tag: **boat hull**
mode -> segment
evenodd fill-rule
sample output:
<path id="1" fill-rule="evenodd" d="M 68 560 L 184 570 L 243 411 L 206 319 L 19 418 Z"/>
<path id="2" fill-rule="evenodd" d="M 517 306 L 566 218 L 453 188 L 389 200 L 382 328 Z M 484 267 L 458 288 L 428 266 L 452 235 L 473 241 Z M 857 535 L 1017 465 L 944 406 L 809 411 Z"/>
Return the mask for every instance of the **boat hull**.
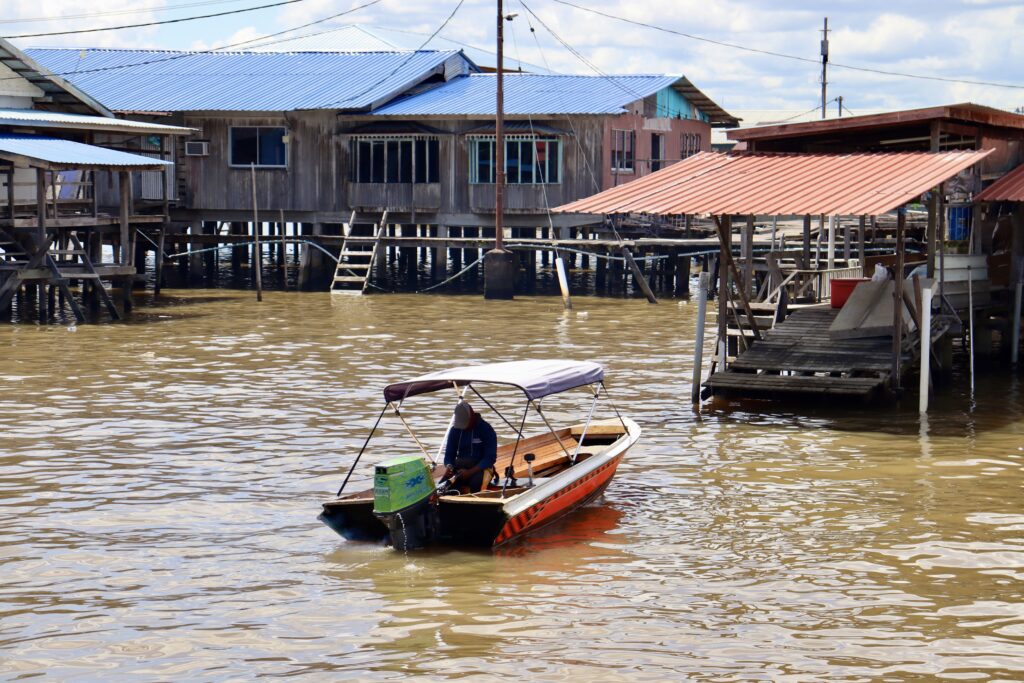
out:
<path id="1" fill-rule="evenodd" d="M 437 525 L 431 524 L 435 531 L 429 540 L 452 545 L 494 547 L 506 545 L 567 515 L 597 498 L 610 484 L 625 454 L 639 437 L 640 429 L 633 420 L 623 419 L 627 433 L 606 450 L 588 457 L 552 476 L 538 479 L 535 486 L 521 489 L 506 498 L 498 491 L 463 496 L 443 495 L 436 499 Z M 373 512 L 373 499 L 364 497 L 357 500 L 336 499 L 325 504 L 319 519 L 347 539 L 380 542 L 389 539 L 389 529 Z"/>

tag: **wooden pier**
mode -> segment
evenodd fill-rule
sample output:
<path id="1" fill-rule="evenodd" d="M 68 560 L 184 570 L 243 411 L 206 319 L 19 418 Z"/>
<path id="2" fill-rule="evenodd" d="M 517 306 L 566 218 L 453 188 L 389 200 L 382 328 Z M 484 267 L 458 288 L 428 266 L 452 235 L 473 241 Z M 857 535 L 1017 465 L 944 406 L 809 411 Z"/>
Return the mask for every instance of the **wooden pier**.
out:
<path id="1" fill-rule="evenodd" d="M 717 393 L 727 394 L 760 395 L 793 394 L 838 395 L 870 399 L 890 386 L 892 366 L 892 337 L 835 340 L 829 336 L 829 329 L 839 311 L 826 304 L 795 309 L 787 319 L 766 332 L 763 339 L 753 344 L 732 362 L 725 371 L 714 373 L 705 384 Z M 914 355 L 905 350 L 903 368 L 909 368 Z"/>

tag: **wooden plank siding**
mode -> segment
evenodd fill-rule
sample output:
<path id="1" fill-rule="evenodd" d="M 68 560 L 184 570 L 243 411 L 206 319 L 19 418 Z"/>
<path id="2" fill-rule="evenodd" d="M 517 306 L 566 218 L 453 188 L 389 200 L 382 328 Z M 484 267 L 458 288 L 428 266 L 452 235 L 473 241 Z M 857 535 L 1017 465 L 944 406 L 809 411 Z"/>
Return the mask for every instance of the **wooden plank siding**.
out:
<path id="1" fill-rule="evenodd" d="M 493 124 L 493 120 L 419 117 L 414 122 L 438 130 L 439 184 L 352 183 L 350 177 L 350 145 L 353 136 L 342 132 L 362 124 L 383 122 L 401 123 L 401 119 L 389 117 L 339 115 L 334 110 L 255 114 L 239 112 L 186 113 L 175 116 L 175 122 L 201 130 L 190 139 L 209 141 L 209 156 L 185 157 L 183 141 L 176 146 L 179 210 L 195 213 L 252 210 L 251 174 L 249 168 L 231 168 L 229 161 L 229 128 L 236 126 L 277 126 L 288 128 L 287 168 L 256 168 L 256 195 L 260 210 L 337 215 L 344 215 L 353 210 L 378 212 L 388 209 L 393 213 L 418 213 L 424 222 L 445 222 L 445 216 L 479 215 L 483 225 L 493 220 L 494 185 L 469 183 L 469 141 L 473 131 Z M 611 129 L 625 124 L 642 131 L 651 119 L 633 113 L 616 116 L 559 116 L 534 119 L 532 124 L 562 131 L 561 183 L 507 185 L 505 206 L 510 214 L 541 216 L 549 208 L 585 197 L 611 186 L 609 139 Z M 671 131 L 697 129 L 710 141 L 710 127 L 704 122 L 659 118 L 655 128 Z M 679 154 L 679 141 L 667 135 L 667 153 Z"/>

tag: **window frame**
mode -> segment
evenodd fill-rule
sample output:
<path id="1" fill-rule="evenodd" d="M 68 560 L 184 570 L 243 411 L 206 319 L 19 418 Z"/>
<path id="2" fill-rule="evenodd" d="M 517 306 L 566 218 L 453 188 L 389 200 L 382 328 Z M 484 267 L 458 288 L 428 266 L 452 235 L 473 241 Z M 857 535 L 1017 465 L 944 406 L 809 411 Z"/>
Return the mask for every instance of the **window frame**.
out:
<path id="1" fill-rule="evenodd" d="M 228 162 L 229 168 L 246 169 L 254 167 L 258 169 L 288 169 L 290 156 L 290 133 L 287 126 L 254 126 L 235 125 L 229 126 L 228 135 Z M 258 162 L 250 164 L 235 163 L 234 137 L 235 131 L 242 129 L 256 130 L 256 159 L 260 158 L 260 130 L 282 130 L 282 143 L 284 147 L 284 164 L 263 164 Z"/>
<path id="2" fill-rule="evenodd" d="M 611 131 L 610 160 L 610 169 L 612 173 L 636 173 L 636 131 L 632 129 L 613 129 Z M 627 161 L 626 150 L 626 140 L 629 140 L 628 158 L 629 166 L 621 165 L 618 161 Z"/>
<path id="3" fill-rule="evenodd" d="M 441 175 L 440 162 L 440 135 L 352 135 L 349 144 L 349 182 L 356 184 L 416 185 L 439 184 Z M 362 157 L 361 145 L 367 145 L 370 151 L 370 159 L 368 169 L 369 179 L 360 179 Z M 376 147 L 381 148 L 380 171 L 380 180 L 375 180 Z M 406 175 L 403 171 L 401 161 L 407 154 L 410 160 Z M 422 176 L 418 173 L 420 169 L 418 149 L 426 154 L 422 167 Z M 397 156 L 398 162 L 395 168 L 389 170 L 389 159 Z M 406 181 L 402 178 L 407 176 L 410 180 Z"/>
<path id="4" fill-rule="evenodd" d="M 561 185 L 563 181 L 562 163 L 564 146 L 561 135 L 528 134 L 509 134 L 504 136 L 505 147 L 506 185 L 526 186 L 531 185 Z M 470 185 L 496 185 L 496 175 L 495 155 L 497 139 L 495 134 L 467 135 L 468 148 L 467 157 L 469 170 L 468 181 Z M 516 169 L 515 179 L 510 175 L 509 166 L 513 159 L 520 160 L 524 158 L 523 149 L 529 150 L 529 161 L 530 180 L 522 183 L 523 164 L 519 163 Z M 489 166 L 489 179 L 480 179 L 481 143 L 488 151 L 484 163 Z M 543 145 L 544 168 L 539 167 L 538 144 Z M 510 145 L 515 145 L 515 154 L 510 154 Z M 553 165 L 556 177 L 551 181 Z M 556 150 L 552 155 L 552 149 Z"/>

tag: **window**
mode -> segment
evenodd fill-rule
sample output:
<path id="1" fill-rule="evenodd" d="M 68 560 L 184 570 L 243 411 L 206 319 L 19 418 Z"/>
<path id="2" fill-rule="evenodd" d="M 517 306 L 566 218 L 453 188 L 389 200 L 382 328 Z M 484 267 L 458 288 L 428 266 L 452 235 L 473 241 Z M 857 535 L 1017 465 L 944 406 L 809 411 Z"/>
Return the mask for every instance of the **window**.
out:
<path id="1" fill-rule="evenodd" d="M 664 134 L 652 133 L 651 138 L 651 172 L 659 171 L 663 166 L 664 152 Z"/>
<path id="2" fill-rule="evenodd" d="M 505 136 L 505 171 L 507 184 L 560 184 L 561 140 L 555 137 L 531 135 Z M 469 139 L 470 183 L 483 184 L 495 183 L 495 136 L 477 136 Z"/>
<path id="3" fill-rule="evenodd" d="M 249 166 L 253 164 L 260 167 L 286 167 L 287 163 L 286 144 L 287 129 L 283 127 L 233 127 L 229 129 L 230 147 L 230 166 Z"/>
<path id="4" fill-rule="evenodd" d="M 702 136 L 698 133 L 684 133 L 681 135 L 680 158 L 684 159 L 694 155 L 701 151 Z"/>
<path id="5" fill-rule="evenodd" d="M 635 132 L 626 130 L 612 130 L 611 169 L 615 171 L 633 172 L 634 168 Z"/>
<path id="6" fill-rule="evenodd" d="M 435 137 L 421 137 L 397 138 L 353 138 L 350 144 L 351 180 L 357 183 L 439 183 L 439 140 Z"/>

